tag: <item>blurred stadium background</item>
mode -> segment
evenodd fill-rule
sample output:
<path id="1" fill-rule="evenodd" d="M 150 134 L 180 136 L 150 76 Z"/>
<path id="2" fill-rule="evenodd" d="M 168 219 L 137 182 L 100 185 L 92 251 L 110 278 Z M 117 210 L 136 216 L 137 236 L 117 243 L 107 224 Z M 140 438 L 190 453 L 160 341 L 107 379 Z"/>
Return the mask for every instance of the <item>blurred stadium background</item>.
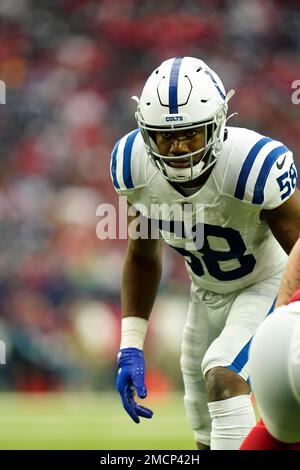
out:
<path id="1" fill-rule="evenodd" d="M 125 415 L 114 390 L 119 333 L 119 285 L 125 242 L 112 240 L 100 241 L 96 236 L 96 208 L 102 202 L 118 203 L 109 176 L 110 153 L 115 140 L 135 127 L 133 95 L 139 94 L 149 72 L 165 58 L 182 55 L 202 57 L 222 78 L 227 88 L 235 88 L 237 93 L 231 103 L 230 112 L 238 111 L 240 117 L 232 119 L 232 124 L 249 127 L 283 141 L 294 153 L 298 164 L 300 156 L 300 108 L 291 102 L 292 82 L 300 78 L 300 7 L 298 1 L 264 0 L 164 0 L 160 2 L 145 0 L 0 0 L 0 77 L 7 85 L 6 105 L 0 105 L 0 247 L 0 339 L 6 342 L 6 365 L 0 365 L 0 449 L 35 448 L 123 448 L 182 449 L 193 448 L 193 438 L 184 417 L 179 359 L 180 340 L 188 302 L 188 282 L 182 260 L 169 250 L 165 250 L 164 272 L 160 295 L 155 307 L 146 346 L 149 394 L 148 403 L 154 406 L 155 418 L 136 427 Z"/>

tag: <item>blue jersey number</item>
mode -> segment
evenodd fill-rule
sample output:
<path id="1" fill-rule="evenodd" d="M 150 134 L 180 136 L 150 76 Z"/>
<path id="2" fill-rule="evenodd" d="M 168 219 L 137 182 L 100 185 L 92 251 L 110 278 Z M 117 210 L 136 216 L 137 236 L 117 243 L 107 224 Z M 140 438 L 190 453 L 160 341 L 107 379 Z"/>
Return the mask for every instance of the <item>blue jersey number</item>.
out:
<path id="1" fill-rule="evenodd" d="M 253 271 L 256 261 L 252 254 L 245 254 L 246 250 L 245 244 L 239 232 L 231 228 L 205 224 L 204 227 L 204 242 L 202 248 L 197 251 L 203 255 L 202 260 L 187 250 L 170 245 L 173 248 L 182 255 L 187 258 L 187 261 L 194 273 L 198 276 L 202 276 L 204 272 L 202 263 L 204 263 L 210 275 L 216 279 L 222 281 L 236 280 L 249 274 Z M 225 239 L 228 244 L 229 248 L 227 251 L 214 250 L 209 243 L 209 237 L 216 237 Z M 240 266 L 229 271 L 222 270 L 219 262 L 232 260 L 234 259 L 238 260 Z M 197 226 L 193 227 L 193 232 L 196 234 Z"/>
<path id="2" fill-rule="evenodd" d="M 285 172 L 277 178 L 277 181 L 280 189 L 281 195 L 281 200 L 283 200 L 288 197 L 291 193 L 292 189 L 294 189 L 296 185 L 297 181 L 297 170 L 294 164 L 295 163 L 292 163 L 289 170 Z"/>

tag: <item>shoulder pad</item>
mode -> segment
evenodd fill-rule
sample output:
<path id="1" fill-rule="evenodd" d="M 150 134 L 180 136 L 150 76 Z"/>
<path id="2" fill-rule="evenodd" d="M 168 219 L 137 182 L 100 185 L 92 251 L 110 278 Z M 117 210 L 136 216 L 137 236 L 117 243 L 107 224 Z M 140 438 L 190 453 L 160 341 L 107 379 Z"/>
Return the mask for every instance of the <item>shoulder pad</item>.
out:
<path id="1" fill-rule="evenodd" d="M 223 189 L 226 194 L 230 194 L 236 198 L 246 202 L 268 208 L 275 207 L 281 204 L 283 200 L 281 192 L 282 185 L 277 180 L 283 174 L 288 176 L 290 171 L 292 176 L 291 191 L 285 193 L 289 196 L 293 191 L 297 174 L 294 164 L 292 154 L 287 147 L 280 142 L 246 129 L 234 129 L 234 139 L 230 153 L 224 179 Z"/>
<path id="2" fill-rule="evenodd" d="M 111 164 L 110 168 L 111 172 L 111 177 L 116 191 L 120 193 L 126 191 L 145 185 L 145 148 L 138 128 L 135 130 L 122 137 L 115 145 L 111 155 Z"/>

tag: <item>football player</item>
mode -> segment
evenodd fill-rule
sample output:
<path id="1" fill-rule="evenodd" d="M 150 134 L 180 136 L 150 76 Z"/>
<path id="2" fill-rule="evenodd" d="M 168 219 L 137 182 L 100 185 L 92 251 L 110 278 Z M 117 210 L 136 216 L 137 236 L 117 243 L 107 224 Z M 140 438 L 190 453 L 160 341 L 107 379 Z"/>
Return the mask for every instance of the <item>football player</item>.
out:
<path id="1" fill-rule="evenodd" d="M 241 450 L 300 450 L 300 287 L 300 241 L 298 240 L 291 253 L 282 277 L 276 310 L 258 329 L 252 341 L 249 353 L 249 366 L 251 382 L 259 410 L 262 418 L 252 430 L 241 446 Z"/>
<path id="2" fill-rule="evenodd" d="M 111 174 L 115 189 L 121 195 L 127 196 L 129 204 L 139 209 L 143 216 L 156 221 L 166 242 L 185 258 L 185 264 L 191 280 L 190 302 L 183 337 L 181 362 L 185 391 L 184 399 L 187 416 L 192 428 L 199 449 L 238 449 L 255 422 L 250 396 L 248 361 L 248 351 L 251 339 L 258 327 L 273 310 L 283 267 L 300 231 L 300 198 L 296 187 L 297 173 L 291 151 L 280 142 L 249 129 L 227 126 L 228 101 L 235 91 L 226 92 L 218 75 L 201 60 L 190 57 L 176 57 L 163 62 L 148 78 L 138 102 L 136 116 L 138 128 L 121 138 L 112 151 Z M 161 279 L 161 239 L 131 236 L 129 240 L 123 272 L 121 293 L 122 315 L 122 336 L 118 359 L 119 369 L 116 383 L 125 409 L 135 422 L 152 417 L 152 411 L 136 402 L 135 393 L 140 398 L 146 397 L 143 345 L 149 318 Z M 192 230 L 177 231 L 182 221 L 175 210 L 168 210 L 174 205 L 184 207 L 186 203 L 192 208 L 189 220 Z M 162 207 L 159 217 L 152 213 L 153 205 Z M 130 223 L 139 217 L 138 213 L 129 217 Z"/>

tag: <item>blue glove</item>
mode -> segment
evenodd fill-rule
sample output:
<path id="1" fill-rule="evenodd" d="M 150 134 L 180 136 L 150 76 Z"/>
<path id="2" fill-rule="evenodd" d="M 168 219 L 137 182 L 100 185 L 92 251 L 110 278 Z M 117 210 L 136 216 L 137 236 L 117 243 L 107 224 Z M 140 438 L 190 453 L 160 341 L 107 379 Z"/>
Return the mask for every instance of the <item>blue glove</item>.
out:
<path id="1" fill-rule="evenodd" d="M 147 392 L 145 384 L 145 365 L 143 351 L 136 348 L 124 348 L 126 349 L 121 349 L 118 355 L 118 362 L 119 368 L 116 383 L 117 389 L 121 397 L 124 408 L 136 424 L 140 422 L 139 416 L 150 419 L 153 414 L 152 410 L 142 406 L 135 402 L 134 397 L 136 391 L 138 397 L 143 399 L 147 396 Z"/>

